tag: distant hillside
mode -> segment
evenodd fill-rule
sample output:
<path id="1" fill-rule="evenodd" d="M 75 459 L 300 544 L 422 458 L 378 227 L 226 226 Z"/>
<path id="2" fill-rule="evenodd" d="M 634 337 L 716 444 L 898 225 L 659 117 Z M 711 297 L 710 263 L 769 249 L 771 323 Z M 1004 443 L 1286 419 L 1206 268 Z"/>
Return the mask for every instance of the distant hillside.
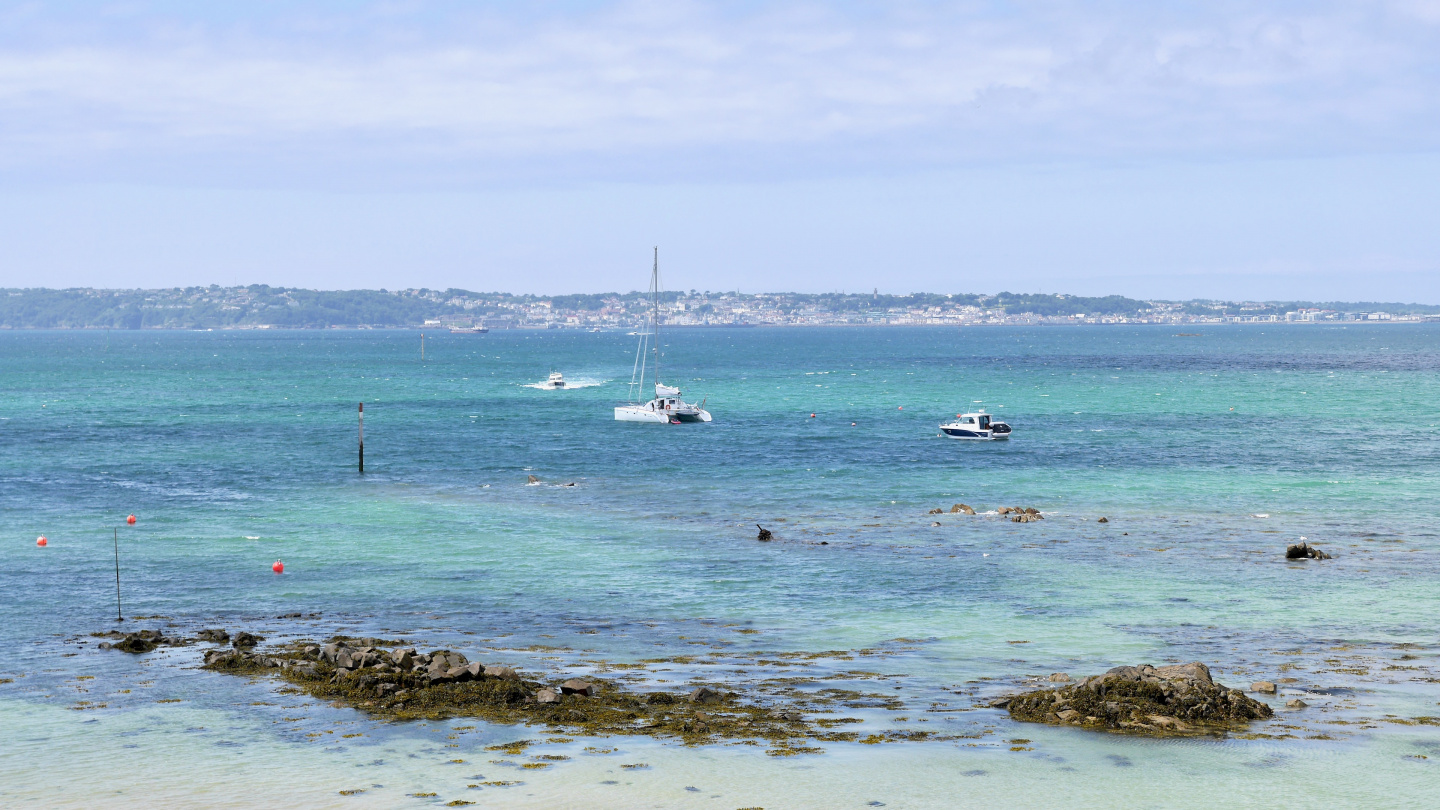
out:
<path id="1" fill-rule="evenodd" d="M 196 287 L 143 290 L 51 289 L 0 289 L 0 328 L 16 329 L 281 327 L 286 328 L 368 327 L 416 327 L 428 321 L 457 324 L 484 323 L 496 328 L 619 327 L 638 323 L 649 310 L 644 294 L 637 292 L 544 296 L 429 289 L 324 291 L 251 285 L 243 287 Z M 1340 319 L 1332 314 L 1384 312 L 1400 315 L 1434 315 L 1440 307 L 1409 304 L 1356 304 L 1299 302 L 1145 301 L 1118 296 L 1093 297 L 1002 292 L 994 295 L 915 293 L 910 295 L 761 293 L 674 291 L 663 294 L 667 322 L 682 325 L 820 325 L 1075 322 L 1171 322 L 1183 318 L 1231 320 L 1275 319 L 1299 309 L 1327 310 L 1324 320 Z"/>

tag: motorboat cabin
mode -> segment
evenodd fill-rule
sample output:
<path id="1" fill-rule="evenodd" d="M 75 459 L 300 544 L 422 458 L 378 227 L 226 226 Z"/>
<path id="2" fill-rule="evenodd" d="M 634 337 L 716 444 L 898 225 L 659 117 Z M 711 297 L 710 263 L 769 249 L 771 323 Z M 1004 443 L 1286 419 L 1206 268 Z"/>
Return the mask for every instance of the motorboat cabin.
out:
<path id="1" fill-rule="evenodd" d="M 940 425 L 941 435 L 957 439 L 974 440 L 1001 440 L 1008 439 L 1012 431 L 1011 427 L 1005 422 L 999 420 L 981 410 L 980 412 L 959 414 L 954 420 Z"/>

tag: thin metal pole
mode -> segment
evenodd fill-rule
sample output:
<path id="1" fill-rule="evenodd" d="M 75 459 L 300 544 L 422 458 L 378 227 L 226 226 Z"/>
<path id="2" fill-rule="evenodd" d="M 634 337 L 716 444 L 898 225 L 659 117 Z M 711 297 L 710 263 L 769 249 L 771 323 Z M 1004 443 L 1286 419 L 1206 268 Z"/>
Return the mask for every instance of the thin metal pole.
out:
<path id="1" fill-rule="evenodd" d="M 114 544 L 115 562 L 116 593 L 117 597 L 117 621 L 124 621 L 121 609 L 120 578 L 120 570 L 118 560 L 118 528 L 114 528 L 113 540 Z"/>
<path id="2" fill-rule="evenodd" d="M 421 335 L 421 360 L 424 361 L 424 334 L 422 331 Z"/>
<path id="3" fill-rule="evenodd" d="M 359 473 L 363 474 L 364 470 L 364 443 L 363 420 L 363 402 L 359 402 Z"/>

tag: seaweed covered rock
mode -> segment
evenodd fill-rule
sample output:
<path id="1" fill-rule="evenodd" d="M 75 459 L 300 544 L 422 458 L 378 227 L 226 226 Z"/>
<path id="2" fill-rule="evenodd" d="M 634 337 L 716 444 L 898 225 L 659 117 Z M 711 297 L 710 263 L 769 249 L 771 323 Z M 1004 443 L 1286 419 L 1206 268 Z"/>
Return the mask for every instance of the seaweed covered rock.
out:
<path id="1" fill-rule="evenodd" d="M 1016 696 L 1004 703 L 1016 720 L 1151 734 L 1202 733 L 1274 716 L 1271 708 L 1239 691 L 1214 682 L 1206 665 L 1197 662 L 1157 668 L 1149 665 L 1117 667 L 1064 688 L 1039 690 Z"/>
<path id="2" fill-rule="evenodd" d="M 950 513 L 955 514 L 975 515 L 976 513 L 974 509 L 967 504 L 957 503 L 952 506 Z"/>
<path id="3" fill-rule="evenodd" d="M 1331 559 L 1331 555 L 1329 555 L 1318 548 L 1310 547 L 1307 542 L 1302 541 L 1298 544 L 1287 546 L 1286 555 L 1286 559 Z"/>
<path id="4" fill-rule="evenodd" d="M 159 630 L 143 630 L 125 634 L 116 633 L 96 634 L 120 639 L 115 642 L 103 642 L 99 645 L 101 649 L 114 649 L 133 654 L 148 653 L 160 646 L 184 646 L 187 642 L 181 638 L 164 636 Z"/>
<path id="5" fill-rule="evenodd" d="M 773 539 L 773 533 L 769 530 L 757 524 L 758 531 L 757 540 L 762 541 L 769 541 Z"/>

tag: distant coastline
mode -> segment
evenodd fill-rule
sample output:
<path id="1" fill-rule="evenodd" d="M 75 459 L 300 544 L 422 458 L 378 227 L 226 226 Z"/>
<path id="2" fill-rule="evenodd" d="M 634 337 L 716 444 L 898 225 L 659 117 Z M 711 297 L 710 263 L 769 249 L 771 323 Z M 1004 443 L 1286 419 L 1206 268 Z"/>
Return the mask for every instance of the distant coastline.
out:
<path id="1" fill-rule="evenodd" d="M 449 329 L 482 325 L 492 329 L 632 329 L 642 323 L 646 304 L 639 292 L 542 296 L 431 289 L 326 291 L 251 285 L 127 290 L 18 288 L 0 289 L 0 329 Z M 696 292 L 665 293 L 663 307 L 667 325 L 719 328 L 837 326 L 941 326 L 1127 324 L 1195 325 L 1235 323 L 1414 323 L 1440 320 L 1440 305 L 1387 302 L 1232 301 L 1206 300 L 1173 301 L 1055 294 L 978 294 L 780 293 Z"/>

